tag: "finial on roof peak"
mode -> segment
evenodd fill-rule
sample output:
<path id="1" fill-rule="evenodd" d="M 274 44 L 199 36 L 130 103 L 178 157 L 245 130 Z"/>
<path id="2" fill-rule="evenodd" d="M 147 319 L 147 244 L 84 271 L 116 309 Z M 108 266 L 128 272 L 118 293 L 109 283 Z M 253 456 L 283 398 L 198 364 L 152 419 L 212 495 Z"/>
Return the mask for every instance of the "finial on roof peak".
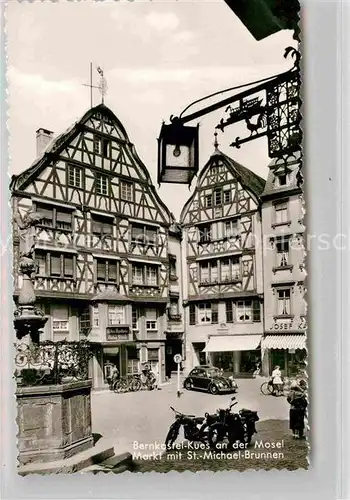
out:
<path id="1" fill-rule="evenodd" d="M 215 130 L 214 137 L 214 143 L 215 151 L 219 150 L 218 149 L 219 144 L 217 138 L 218 134 Z"/>

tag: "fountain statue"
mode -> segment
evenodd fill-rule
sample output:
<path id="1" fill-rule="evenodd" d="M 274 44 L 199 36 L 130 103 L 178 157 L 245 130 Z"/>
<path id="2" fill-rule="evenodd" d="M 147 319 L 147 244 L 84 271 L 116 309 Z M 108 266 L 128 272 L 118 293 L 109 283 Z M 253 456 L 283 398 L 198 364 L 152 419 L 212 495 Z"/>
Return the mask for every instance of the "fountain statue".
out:
<path id="1" fill-rule="evenodd" d="M 35 227 L 41 222 L 42 216 L 31 209 L 22 219 L 18 212 L 14 218 L 18 228 L 20 243 L 20 252 L 19 269 L 23 277 L 23 281 L 18 300 L 18 306 L 14 314 L 15 317 L 14 322 L 17 338 L 20 340 L 25 338 L 35 344 L 39 343 L 40 332 L 47 321 L 47 319 L 39 308 L 35 307 L 36 298 L 32 279 L 36 271 L 36 264 L 34 260 L 34 252 L 36 232 Z"/>

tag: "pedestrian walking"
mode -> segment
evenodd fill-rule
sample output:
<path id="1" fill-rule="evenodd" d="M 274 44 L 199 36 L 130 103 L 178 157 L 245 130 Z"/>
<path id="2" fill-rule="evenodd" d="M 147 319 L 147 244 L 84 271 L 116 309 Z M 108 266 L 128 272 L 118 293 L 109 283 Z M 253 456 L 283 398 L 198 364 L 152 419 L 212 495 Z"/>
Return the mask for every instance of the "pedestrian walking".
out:
<path id="1" fill-rule="evenodd" d="M 277 364 L 274 369 L 271 376 L 272 380 L 273 391 L 272 394 L 276 396 L 281 393 L 283 381 L 282 380 L 282 374 L 279 366 Z"/>
<path id="2" fill-rule="evenodd" d="M 302 380 L 299 384 L 294 380 L 291 385 L 290 391 L 287 397 L 287 400 L 290 405 L 290 428 L 293 434 L 293 438 L 305 439 L 304 433 L 305 421 L 306 410 L 307 406 L 306 389 L 306 383 Z"/>

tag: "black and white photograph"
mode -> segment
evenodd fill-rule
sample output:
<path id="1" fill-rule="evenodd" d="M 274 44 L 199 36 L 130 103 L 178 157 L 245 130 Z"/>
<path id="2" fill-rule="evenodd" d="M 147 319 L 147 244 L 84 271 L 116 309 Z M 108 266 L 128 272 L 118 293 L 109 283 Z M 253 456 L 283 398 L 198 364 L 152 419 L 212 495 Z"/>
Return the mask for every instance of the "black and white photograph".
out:
<path id="1" fill-rule="evenodd" d="M 301 108 L 302 61 L 299 4 L 296 0 L 137 1 L 133 2 L 104 2 L 9 2 L 6 9 L 9 154 L 9 199 L 11 204 L 13 289 L 9 291 L 14 304 L 13 349 L 17 426 L 17 472 L 21 475 L 177 472 L 309 469 L 307 301 L 305 256 L 307 247 L 305 213 Z"/>

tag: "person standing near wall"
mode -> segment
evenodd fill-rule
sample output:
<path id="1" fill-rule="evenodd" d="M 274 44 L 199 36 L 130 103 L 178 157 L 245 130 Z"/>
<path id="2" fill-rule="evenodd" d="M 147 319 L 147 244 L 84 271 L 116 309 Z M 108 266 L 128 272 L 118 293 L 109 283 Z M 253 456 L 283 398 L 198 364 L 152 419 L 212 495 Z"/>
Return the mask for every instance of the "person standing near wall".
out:
<path id="1" fill-rule="evenodd" d="M 294 438 L 305 439 L 304 433 L 305 421 L 306 410 L 307 406 L 306 389 L 306 384 L 303 380 L 298 384 L 296 381 L 292 382 L 290 391 L 288 395 L 287 400 L 290 405 L 290 428 L 292 431 Z"/>

